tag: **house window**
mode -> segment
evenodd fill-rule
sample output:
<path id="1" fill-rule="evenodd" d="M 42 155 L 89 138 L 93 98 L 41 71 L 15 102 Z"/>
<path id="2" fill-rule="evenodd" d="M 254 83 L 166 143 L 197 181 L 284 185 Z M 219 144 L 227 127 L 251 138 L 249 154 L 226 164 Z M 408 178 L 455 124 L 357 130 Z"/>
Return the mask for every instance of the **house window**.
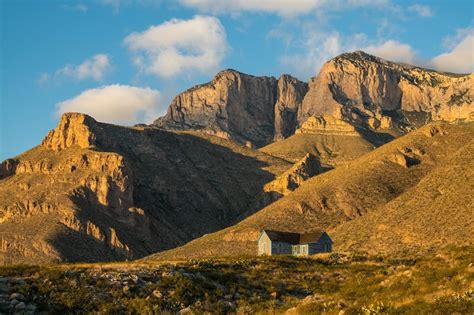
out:
<path id="1" fill-rule="evenodd" d="M 266 252 L 266 242 L 263 242 L 263 252 Z"/>

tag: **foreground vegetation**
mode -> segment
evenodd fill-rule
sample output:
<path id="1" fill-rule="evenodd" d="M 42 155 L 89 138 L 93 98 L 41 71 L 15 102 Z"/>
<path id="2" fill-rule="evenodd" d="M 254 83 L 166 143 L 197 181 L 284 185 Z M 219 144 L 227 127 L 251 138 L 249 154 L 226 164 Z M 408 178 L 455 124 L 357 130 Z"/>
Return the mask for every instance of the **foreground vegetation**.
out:
<path id="1" fill-rule="evenodd" d="M 262 313 L 323 314 L 474 314 L 474 251 L 472 247 L 449 249 L 425 258 L 397 260 L 360 254 L 347 255 L 335 253 L 309 258 L 281 257 L 252 257 L 212 260 L 192 260 L 185 262 L 150 264 L 125 263 L 117 264 L 69 264 L 45 266 L 24 266 L 4 267 L 0 268 L 0 285 L 3 291 L 2 297 L 9 299 L 0 304 L 0 313 L 27 308 L 30 313 L 45 311 L 53 313 L 133 313 L 138 314 L 175 313 L 228 313 L 247 314 Z"/>

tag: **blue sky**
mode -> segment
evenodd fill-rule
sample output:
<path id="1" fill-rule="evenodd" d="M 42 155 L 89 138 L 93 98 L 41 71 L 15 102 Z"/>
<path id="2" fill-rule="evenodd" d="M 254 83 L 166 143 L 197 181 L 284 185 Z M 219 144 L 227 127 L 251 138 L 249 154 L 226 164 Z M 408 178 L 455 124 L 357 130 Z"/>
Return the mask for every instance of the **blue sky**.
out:
<path id="1" fill-rule="evenodd" d="M 258 1 L 244 0 L 222 1 L 200 0 L 162 0 L 20 1 L 0 0 L 1 17 L 0 60 L 0 160 L 14 156 L 40 143 L 49 130 L 56 126 L 60 113 L 67 111 L 81 111 L 91 114 L 99 120 L 128 125 L 140 122 L 150 122 L 164 113 L 173 96 L 191 86 L 208 81 L 220 70 L 230 68 L 256 75 L 272 75 L 277 77 L 283 73 L 289 73 L 304 81 L 316 75 L 323 62 L 343 52 L 361 49 L 385 58 L 453 72 L 474 72 L 474 2 L 469 0 L 421 1 L 369 0 L 264 0 Z"/>

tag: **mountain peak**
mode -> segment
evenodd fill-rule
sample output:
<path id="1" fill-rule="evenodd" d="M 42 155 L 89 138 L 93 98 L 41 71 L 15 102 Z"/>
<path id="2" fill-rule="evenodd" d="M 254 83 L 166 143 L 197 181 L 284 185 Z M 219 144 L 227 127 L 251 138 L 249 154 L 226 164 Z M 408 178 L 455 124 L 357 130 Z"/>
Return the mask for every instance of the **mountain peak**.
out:
<path id="1" fill-rule="evenodd" d="M 57 127 L 49 132 L 48 134 L 42 142 L 42 145 L 52 150 L 57 151 L 77 145 L 81 148 L 89 148 L 95 144 L 96 137 L 91 130 L 97 123 L 95 119 L 85 114 L 79 113 L 63 113 Z"/>
<path id="2" fill-rule="evenodd" d="M 372 55 L 361 50 L 355 50 L 357 51 L 343 53 L 334 58 L 333 59 L 333 60 L 342 59 L 347 59 L 355 61 L 364 61 L 371 62 L 384 63 L 388 62 L 388 61 L 379 57 Z"/>

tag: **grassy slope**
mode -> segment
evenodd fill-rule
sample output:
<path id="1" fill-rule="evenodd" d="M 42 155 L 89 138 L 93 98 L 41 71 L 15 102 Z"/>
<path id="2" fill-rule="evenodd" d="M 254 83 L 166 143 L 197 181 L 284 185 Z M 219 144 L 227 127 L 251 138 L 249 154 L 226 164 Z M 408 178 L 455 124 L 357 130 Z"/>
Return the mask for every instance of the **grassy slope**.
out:
<path id="1" fill-rule="evenodd" d="M 0 267 L 0 275 L 8 296 L 14 292 L 23 294 L 22 300 L 29 306 L 33 304 L 38 312 L 58 313 L 145 314 L 175 314 L 186 308 L 194 313 L 269 314 L 272 310 L 279 315 L 289 310 L 289 314 L 415 314 L 471 314 L 474 306 L 474 269 L 472 265 L 474 251 L 472 247 L 444 249 L 436 254 L 416 259 L 395 260 L 386 257 L 342 254 L 320 255 L 310 259 L 290 257 L 258 257 L 151 264 L 122 263 L 118 264 L 77 264 L 44 266 Z M 0 312 L 9 313 L 8 302 L 3 304 L 0 296 Z"/>
<path id="2" fill-rule="evenodd" d="M 337 227 L 332 234 L 338 249 L 350 250 L 354 249 L 372 252 L 395 252 L 415 251 L 421 248 L 428 249 L 443 246 L 445 242 L 459 244 L 474 243 L 474 140 L 472 136 L 452 140 L 466 143 L 458 150 L 453 152 L 443 164 L 438 165 L 415 186 L 375 211 Z"/>
<path id="3" fill-rule="evenodd" d="M 448 207 L 444 212 L 442 207 L 434 212 L 424 211 L 422 223 L 428 225 L 417 227 L 418 237 L 423 234 L 424 243 L 419 243 L 416 238 L 410 238 L 412 226 L 416 224 L 417 214 L 420 210 L 420 203 L 429 210 L 434 200 L 423 195 L 424 185 L 431 185 L 445 167 L 456 173 L 456 168 L 462 170 L 472 163 L 471 159 L 453 158 L 453 154 L 458 152 L 460 157 L 473 154 L 471 142 L 474 134 L 474 123 L 455 125 L 436 123 L 427 126 L 389 143 L 363 156 L 343 167 L 337 168 L 307 181 L 298 189 L 236 225 L 212 234 L 206 235 L 176 249 L 152 255 L 148 259 L 166 259 L 247 254 L 255 254 L 256 248 L 255 241 L 261 228 L 303 232 L 318 229 L 326 229 L 332 233 L 332 229 L 350 220 L 357 219 L 360 224 L 352 230 L 353 234 L 347 235 L 335 231 L 336 249 L 340 246 L 344 248 L 351 244 L 359 244 L 359 234 L 366 242 L 371 227 L 362 224 L 367 213 L 383 210 L 386 204 L 401 202 L 405 208 L 399 211 L 394 208 L 392 217 L 406 217 L 403 222 L 408 222 L 413 218 L 413 224 L 406 226 L 398 226 L 398 233 L 407 241 L 402 243 L 393 243 L 384 247 L 374 247 L 373 250 L 397 251 L 409 248 L 416 249 L 426 249 L 431 246 L 448 244 L 465 243 L 471 240 L 466 234 L 466 228 L 472 229 L 472 222 L 467 218 L 473 209 L 450 202 L 449 198 L 455 199 L 459 196 L 470 196 L 473 178 L 462 173 L 445 178 L 459 187 L 456 191 L 446 190 L 445 202 L 441 205 Z M 419 164 L 407 168 L 396 162 L 401 153 L 419 160 Z M 431 235 L 433 224 L 450 227 L 447 234 Z M 355 245 L 351 249 L 365 249 L 378 244 L 374 242 L 360 247 Z M 452 219 L 452 215 L 455 211 L 462 222 Z M 367 232 L 357 230 L 366 228 Z M 384 213 L 380 212 L 379 216 L 383 217 Z M 388 224 L 387 229 L 393 228 Z M 446 183 L 446 187 L 452 184 Z"/>
<path id="4" fill-rule="evenodd" d="M 352 136 L 333 135 L 311 134 L 295 134 L 288 138 L 268 145 L 260 149 L 262 152 L 294 162 L 304 157 L 308 152 L 320 158 L 321 162 L 324 164 L 333 166 L 343 162 L 352 160 L 365 154 L 371 151 L 376 147 L 362 137 Z"/>

